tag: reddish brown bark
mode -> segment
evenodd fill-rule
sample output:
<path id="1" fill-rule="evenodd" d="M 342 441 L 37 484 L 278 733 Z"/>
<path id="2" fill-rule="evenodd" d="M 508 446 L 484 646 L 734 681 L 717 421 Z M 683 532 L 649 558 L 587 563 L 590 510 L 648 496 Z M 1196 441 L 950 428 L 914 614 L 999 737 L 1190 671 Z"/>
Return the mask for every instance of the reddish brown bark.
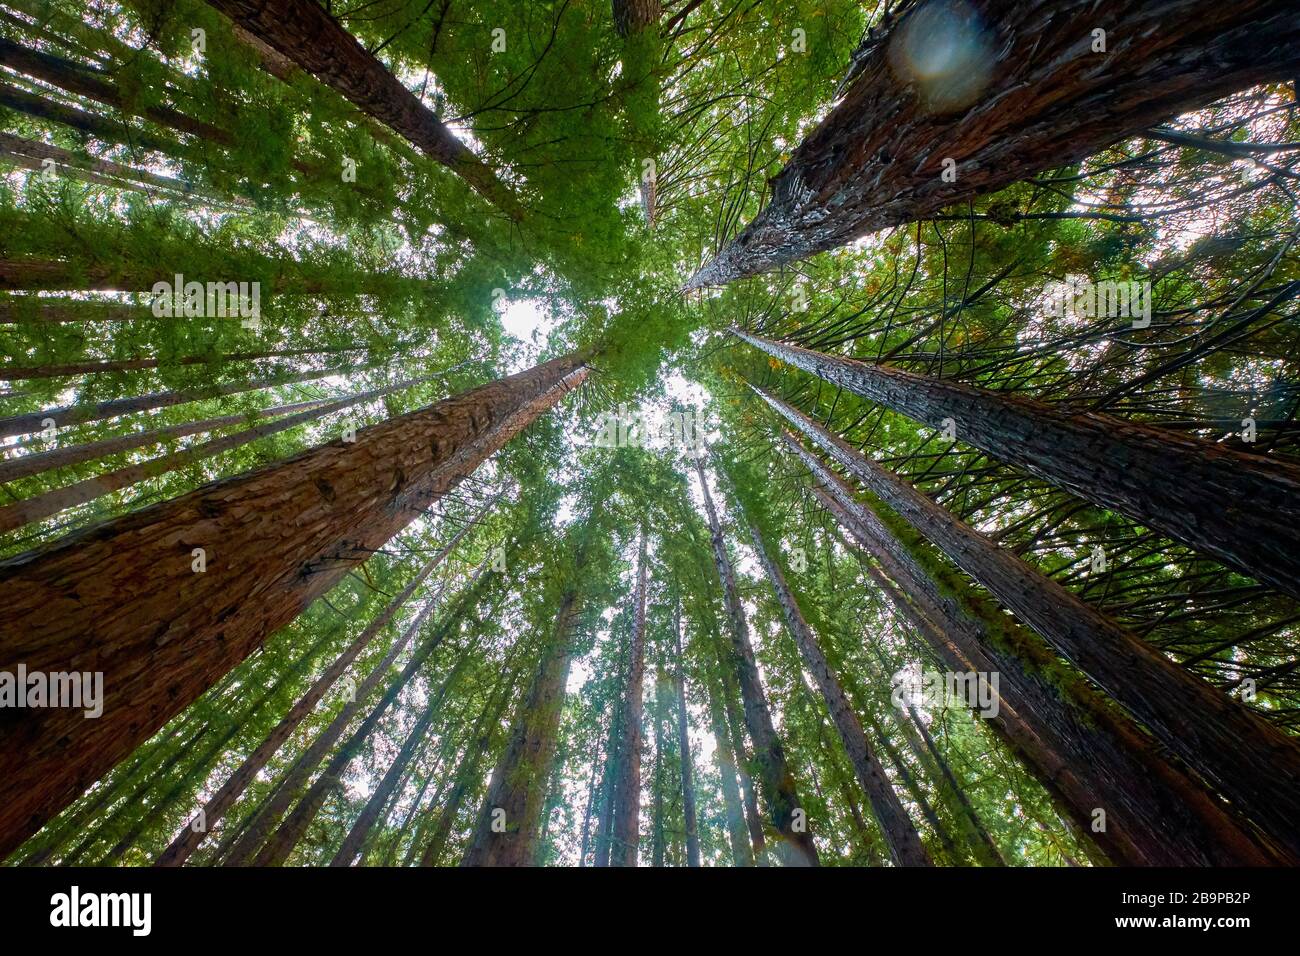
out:
<path id="1" fill-rule="evenodd" d="M 429 560 L 414 577 L 328 667 L 320 675 L 260 744 L 203 806 L 203 816 L 209 832 L 244 792 L 289 737 L 293 734 L 345 672 L 393 619 L 422 583 L 428 578 L 499 499 L 498 495 Z M 187 826 L 154 863 L 158 866 L 181 866 L 203 841 L 206 833 L 195 833 Z"/>
<path id="2" fill-rule="evenodd" d="M 357 432 L 355 444 L 339 441 L 119 518 L 0 563 L 0 581 L 11 596 L 0 612 L 0 668 L 12 670 L 21 662 L 31 671 L 96 671 L 104 674 L 105 712 L 98 720 L 58 709 L 7 713 L 0 735 L 0 857 L 7 853 L 284 625 L 587 376 L 582 358 L 572 354 Z M 206 572 L 196 574 L 191 565 L 193 548 L 206 549 Z"/>
<path id="3" fill-rule="evenodd" d="M 0 533 L 13 530 L 144 480 L 164 474 L 257 440 L 321 418 L 329 414 L 416 384 L 421 380 L 411 380 L 368 392 L 320 403 L 311 403 L 314 407 L 244 430 L 214 438 L 177 452 L 123 467 L 0 507 Z"/>
<path id="4" fill-rule="evenodd" d="M 771 185 L 771 201 L 744 231 L 692 277 L 686 288 L 718 284 L 767 271 L 880 229 L 925 218 L 948 206 L 1003 187 L 1042 170 L 1068 165 L 1176 114 L 1194 110 L 1232 92 L 1265 81 L 1291 79 L 1300 63 L 1300 24 L 1290 0 L 1143 0 L 1026 0 L 1012 5 L 994 0 L 966 0 L 975 17 L 936 22 L 937 4 L 916 3 L 855 65 L 856 75 L 838 104 L 804 140 Z M 916 42 L 954 51 L 973 50 L 970 63 L 953 62 L 953 74 L 925 82 L 905 67 L 912 19 L 919 23 Z M 1093 29 L 1107 30 L 1107 52 L 1092 52 Z M 957 181 L 945 182 L 943 160 L 955 160 Z M 968 84 L 967 96 L 956 97 L 961 84 Z"/>
<path id="5" fill-rule="evenodd" d="M 478 157 L 457 139 L 433 113 L 315 0 L 208 0 L 212 5 L 254 36 L 342 95 L 366 114 L 392 128 L 432 158 L 446 166 L 512 219 L 520 221 L 524 213 L 516 197 Z"/>

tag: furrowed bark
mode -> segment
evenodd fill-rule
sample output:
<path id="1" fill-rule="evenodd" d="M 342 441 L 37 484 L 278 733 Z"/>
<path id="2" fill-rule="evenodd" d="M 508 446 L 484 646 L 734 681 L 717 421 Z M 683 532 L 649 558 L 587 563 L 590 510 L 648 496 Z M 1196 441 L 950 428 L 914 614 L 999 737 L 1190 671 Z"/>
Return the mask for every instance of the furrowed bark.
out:
<path id="1" fill-rule="evenodd" d="M 849 485 L 787 432 L 785 443 L 822 484 L 814 492 L 836 519 L 871 554 L 894 585 L 877 582 L 951 670 L 999 675 L 999 714 L 990 718 L 1084 833 L 1088 833 L 1113 861 L 1124 865 L 1260 865 L 1287 859 L 1287 854 L 1263 850 L 1255 832 L 1232 816 L 1204 785 L 1171 760 L 1131 719 L 1062 661 L 1040 636 L 1007 616 L 960 575 L 923 549 L 921 537 L 903 522 L 888 518 L 856 497 Z M 1091 833 L 1094 809 L 1105 809 L 1110 824 L 1105 832 Z"/>
<path id="2" fill-rule="evenodd" d="M 771 185 L 771 200 L 755 219 L 687 282 L 687 288 L 723 284 L 843 245 L 864 234 L 914 221 L 1045 170 L 1069 165 L 1177 114 L 1197 109 L 1233 92 L 1263 82 L 1291 79 L 1300 61 L 1300 23 L 1289 0 L 1242 0 L 1229 4 L 1211 0 L 1026 0 L 1012 5 L 992 0 L 967 0 L 974 18 L 947 17 L 935 4 L 916 3 L 855 65 L 856 75 L 841 100 L 799 146 Z M 935 64 L 910 66 L 909 47 L 921 42 L 950 52 L 945 71 L 925 77 Z M 1106 29 L 1106 52 L 1092 52 L 1094 28 Z M 955 160 L 956 182 L 943 177 L 945 159 Z"/>
<path id="3" fill-rule="evenodd" d="M 641 756 L 643 732 L 644 684 L 644 665 L 647 583 L 646 537 L 643 530 L 641 536 L 633 617 L 628 653 L 628 666 L 624 687 L 622 738 L 619 750 L 621 756 L 615 790 L 615 808 L 610 865 L 636 867 L 638 862 L 637 855 L 639 839 L 641 777 Z"/>
<path id="4" fill-rule="evenodd" d="M 1300 746 L 1258 715 L 1175 663 L 1006 549 L 1002 549 L 904 481 L 780 400 L 760 392 L 765 400 L 931 542 L 1139 720 L 1160 741 L 1236 806 L 1238 811 L 1293 856 L 1300 858 Z"/>
<path id="5" fill-rule="evenodd" d="M 940 427 L 945 417 L 954 419 L 958 439 L 1098 505 L 1126 515 L 1291 596 L 1300 598 L 1300 464 L 1226 449 L 1214 443 L 1099 413 L 1068 414 L 1054 406 L 1018 395 L 988 391 L 952 381 L 938 380 L 895 368 L 827 355 L 736 331 L 740 338 L 781 360 L 922 423 Z"/>
<path id="6" fill-rule="evenodd" d="M 317 679 L 261 743 L 205 804 L 203 812 L 209 830 L 239 798 L 285 742 L 314 710 L 316 706 L 376 637 L 393 619 L 410 598 L 500 498 L 499 494 L 425 564 L 415 576 Z M 182 865 L 202 842 L 206 834 L 197 834 L 186 828 L 155 862 L 156 867 Z"/>
<path id="7" fill-rule="evenodd" d="M 732 663 L 740 683 L 746 725 L 754 745 L 755 758 L 768 814 L 768 821 L 781 835 L 780 854 L 786 865 L 819 866 L 816 848 L 806 824 L 800 829 L 795 828 L 796 811 L 801 809 L 794 779 L 786 761 L 784 749 L 776 733 L 759 675 L 730 560 L 727 554 L 720 524 L 707 484 L 701 458 L 696 458 L 695 464 L 706 508 L 715 565 L 722 584 L 732 647 Z"/>
<path id="8" fill-rule="evenodd" d="M 868 798 L 895 865 L 902 866 L 931 866 L 932 861 L 866 737 L 860 721 L 852 709 L 838 679 L 831 670 L 825 656 L 779 566 L 772 558 L 756 526 L 750 526 L 754 546 L 778 600 L 790 632 L 806 665 L 816 681 L 852 765 L 859 784 Z"/>
<path id="9" fill-rule="evenodd" d="M 523 220 L 523 210 L 517 198 L 471 150 L 458 140 L 427 107 L 371 54 L 315 0 L 207 0 L 212 5 L 253 36 L 329 86 L 369 116 L 393 129 L 430 157 L 443 164 L 514 221 Z"/>
<path id="10" fill-rule="evenodd" d="M 65 710 L 5 713 L 0 734 L 0 855 L 5 855 L 284 625 L 578 384 L 589 373 L 581 358 L 572 354 L 356 432 L 356 443 L 334 442 L 242 476 L 212 483 L 187 494 L 90 528 L 0 563 L 0 582 L 12 597 L 0 612 L 0 669 L 103 672 L 106 712 L 94 721 Z M 196 547 L 206 551 L 206 572 L 196 574 L 191 565 Z"/>

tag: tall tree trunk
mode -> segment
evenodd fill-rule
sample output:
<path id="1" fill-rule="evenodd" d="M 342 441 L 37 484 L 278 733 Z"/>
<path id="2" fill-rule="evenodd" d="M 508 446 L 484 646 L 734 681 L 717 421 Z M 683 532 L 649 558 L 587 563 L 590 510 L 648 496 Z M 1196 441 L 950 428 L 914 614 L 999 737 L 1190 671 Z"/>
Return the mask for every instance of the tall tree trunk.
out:
<path id="1" fill-rule="evenodd" d="M 735 672 L 729 653 L 724 651 L 719 661 L 723 667 L 723 703 L 727 724 L 729 746 L 733 755 L 741 794 L 745 823 L 749 833 L 755 866 L 766 867 L 769 863 L 763 820 L 759 810 L 757 791 L 750 768 L 755 764 L 746 741 L 743 717 L 736 705 L 737 690 Z"/>
<path id="2" fill-rule="evenodd" d="M 330 724 L 294 762 L 275 791 L 223 863 L 224 867 L 244 865 L 254 853 L 253 866 L 280 865 L 286 860 L 332 791 L 338 786 L 351 761 L 401 693 L 481 594 L 485 563 L 478 568 L 467 586 L 440 620 L 433 634 L 421 641 L 401 671 L 390 680 L 383 694 L 304 794 L 307 782 L 386 678 L 397 658 L 415 638 L 436 606 L 441 589 L 412 620 L 378 666 L 374 668 Z M 270 832 L 296 799 L 297 804 L 274 833 Z"/>
<path id="3" fill-rule="evenodd" d="M 924 424 L 940 427 L 946 417 L 954 420 L 958 439 L 1104 508 L 1111 508 L 1292 596 L 1300 599 L 1300 466 L 1290 462 L 1235 451 L 1207 441 L 1099 413 L 1067 414 L 1055 406 L 1025 397 L 932 378 L 896 368 L 832 356 L 737 332 L 740 337 L 779 359 Z"/>
<path id="4" fill-rule="evenodd" d="M 688 715 L 686 706 L 684 660 L 681 639 L 680 603 L 675 609 L 674 624 L 674 634 L 676 659 L 673 671 L 673 681 L 676 701 L 678 742 L 686 845 L 688 867 L 700 867 L 701 863 L 691 749 L 688 730 Z"/>
<path id="5" fill-rule="evenodd" d="M 0 366 L 0 379 L 12 381 L 128 371 L 149 370 L 169 366 L 220 364 L 235 361 L 248 361 L 269 358 L 287 358 L 318 354 L 337 354 L 362 350 L 357 346 L 340 346 L 225 354 L 216 356 L 193 355 L 162 359 L 158 358 L 108 360 L 94 360 L 67 364 L 24 367 Z"/>
<path id="6" fill-rule="evenodd" d="M 906 714 L 910 721 L 900 715 L 899 722 L 906 735 L 913 727 L 924 745 L 925 755 L 937 770 L 942 785 L 951 797 L 947 802 L 969 845 L 970 852 L 983 866 L 1005 866 L 1006 862 L 996 844 L 976 812 L 962 785 L 914 706 L 907 700 Z M 884 662 L 876 648 L 877 659 Z"/>
<path id="7" fill-rule="evenodd" d="M 514 221 L 523 220 L 523 210 L 517 198 L 478 157 L 454 136 L 440 120 L 375 57 L 371 54 L 315 0 L 209 0 L 210 4 L 275 51 L 289 59 L 343 96 L 367 115 L 390 127 L 432 158 L 448 168 Z"/>
<path id="8" fill-rule="evenodd" d="M 1145 725 L 1152 734 L 1233 803 L 1242 814 L 1291 855 L 1300 858 L 1300 792 L 1293 783 L 1300 778 L 1300 747 L 1260 716 L 1187 671 L 1006 549 L 1001 548 L 898 477 L 785 403 L 764 394 L 769 403 L 980 584 Z"/>
<path id="9" fill-rule="evenodd" d="M 534 864 L 541 819 L 553 759 L 581 604 L 581 595 L 572 589 L 562 598 L 552 638 L 545 651 L 504 751 L 492 775 L 492 779 L 461 866 L 526 866 Z"/>
<path id="10" fill-rule="evenodd" d="M 439 712 L 447 694 L 457 681 L 470 659 L 470 648 L 464 648 L 436 693 L 430 692 L 422 714 L 410 730 L 401 748 L 356 820 L 330 863 L 331 867 L 350 866 L 362 852 L 369 836 L 410 763 L 416 756 L 424 743 L 433 720 Z"/>
<path id="11" fill-rule="evenodd" d="M 369 365 L 307 371 L 291 375 L 191 389 L 161 392 L 82 405 L 69 405 L 4 418 L 0 418 L 0 438 L 41 431 L 49 418 L 55 427 L 69 426 L 234 394 L 308 381 L 332 375 L 350 375 L 362 372 L 374 367 Z"/>
<path id="12" fill-rule="evenodd" d="M 599 786 L 601 774 L 603 746 L 604 742 L 602 738 L 598 737 L 596 743 L 596 750 L 593 757 L 586 804 L 584 810 L 579 862 L 579 868 L 585 868 L 592 844 L 591 837 L 591 824 L 594 808 L 597 804 L 599 796 Z"/>
<path id="13" fill-rule="evenodd" d="M 195 119 L 168 107 L 147 106 L 137 111 L 126 96 L 102 74 L 55 55 L 27 48 L 0 36 L 0 64 L 58 87 L 66 91 L 107 105 L 126 113 L 135 112 L 155 123 L 225 146 L 231 146 L 236 140 L 228 131 Z"/>
<path id="14" fill-rule="evenodd" d="M 999 674 L 999 709 L 989 718 L 1084 832 L 1091 832 L 1096 809 L 1104 810 L 1111 826 L 1091 835 L 1113 861 L 1125 865 L 1258 865 L 1272 860 L 1206 788 L 1173 763 L 1146 733 L 1062 661 L 1038 635 L 1011 619 L 964 579 L 927 552 L 919 535 L 897 519 L 886 520 L 856 498 L 846 483 L 788 436 L 788 444 L 822 484 L 814 494 L 881 566 L 866 571 L 953 672 Z"/>
<path id="15" fill-rule="evenodd" d="M 606 757 L 600 789 L 600 812 L 598 820 L 593 858 L 593 866 L 599 868 L 608 866 L 610 861 L 615 803 L 614 793 L 618 772 L 618 742 L 620 738 L 621 711 L 616 702 L 607 737 Z"/>
<path id="16" fill-rule="evenodd" d="M 64 510 L 93 501 L 102 496 L 151 478 L 160 476 L 260 439 L 321 418 L 332 413 L 413 385 L 417 381 L 409 381 L 369 392 L 318 403 L 307 403 L 314 407 L 251 428 L 210 439 L 173 453 L 122 467 L 0 507 L 0 534 L 54 515 Z"/>
<path id="17" fill-rule="evenodd" d="M 663 731 L 665 683 L 664 675 L 659 673 L 655 682 L 655 693 L 652 714 L 654 733 L 655 758 L 652 779 L 652 868 L 662 868 L 665 864 L 667 849 L 666 826 L 665 819 L 664 782 L 665 764 L 664 753 L 666 745 Z"/>
<path id="18" fill-rule="evenodd" d="M 252 752 L 202 808 L 209 830 L 239 798 L 260 772 L 348 669 L 392 620 L 415 592 L 442 563 L 468 533 L 500 499 L 499 493 L 441 549 L 421 569 L 381 612 L 316 680 L 256 749 Z M 200 844 L 206 834 L 195 834 L 187 827 L 157 860 L 155 866 L 182 865 Z"/>
<path id="19" fill-rule="evenodd" d="M 932 866 L 929 855 L 870 745 L 860 722 L 849 703 L 779 566 L 773 559 L 756 526 L 750 525 L 751 536 L 757 553 L 780 604 L 787 625 L 804 661 L 815 680 L 846 750 L 858 781 L 869 800 L 896 866 Z"/>
<path id="20" fill-rule="evenodd" d="M 103 440 L 27 454 L 0 461 L 0 483 L 16 480 L 45 472 L 95 460 L 134 449 L 162 443 L 169 440 L 204 433 L 247 422 L 252 418 L 271 418 L 316 408 L 329 403 L 329 398 L 259 409 L 255 412 L 222 416 L 135 432 Z"/>
<path id="21" fill-rule="evenodd" d="M 752 867 L 755 863 L 753 849 L 750 843 L 736 773 L 736 758 L 730 744 L 730 737 L 718 687 L 710 685 L 710 715 L 715 742 L 714 761 L 719 774 L 729 840 L 731 848 L 733 865 L 737 867 Z"/>
<path id="22" fill-rule="evenodd" d="M 783 747 L 776 733 L 759 675 L 744 615 L 718 517 L 707 485 L 701 457 L 696 457 L 695 464 L 706 508 L 715 563 L 723 588 L 728 627 L 731 636 L 733 664 L 740 684 L 746 724 L 753 742 L 756 762 L 770 823 L 782 836 L 780 856 L 787 865 L 817 866 L 819 862 L 805 812 L 800 805 L 793 776 L 787 764 Z"/>
<path id="23" fill-rule="evenodd" d="M 498 725 L 510 701 L 510 691 L 514 688 L 518 668 L 512 668 L 504 673 L 499 687 L 472 730 L 455 777 L 455 783 L 438 813 L 436 822 L 421 855 L 420 866 L 425 867 L 438 865 L 459 813 L 466 799 L 481 784 L 480 773 L 483 759 L 492 749 L 493 742 L 499 735 Z"/>
<path id="24" fill-rule="evenodd" d="M 612 10 L 614 23 L 619 36 L 626 38 L 658 24 L 663 12 L 661 0 L 612 0 Z"/>
<path id="25" fill-rule="evenodd" d="M 11 714 L 0 731 L 0 856 L 5 855 L 311 603 L 586 377 L 587 368 L 578 356 L 567 356 L 357 432 L 355 443 L 335 442 L 239 477 L 221 481 L 0 562 L 0 581 L 12 597 L 0 611 L 0 669 L 103 672 L 106 695 L 105 714 L 93 721 L 66 709 Z M 206 549 L 206 571 L 195 573 L 193 549 Z"/>
<path id="26" fill-rule="evenodd" d="M 66 126 L 82 133 L 108 142 L 161 153 L 179 161 L 196 160 L 197 155 L 177 141 L 134 129 L 124 123 L 84 111 L 20 89 L 8 83 L 0 82 L 0 105 L 32 117 Z"/>
<path id="27" fill-rule="evenodd" d="M 916 3 L 888 33 L 858 57 L 854 77 L 837 105 L 803 141 L 771 185 L 771 200 L 750 225 L 689 281 L 688 288 L 729 282 L 834 248 L 870 232 L 917 220 L 1048 169 L 1069 165 L 1172 116 L 1200 108 L 1227 94 L 1262 82 L 1291 78 L 1300 62 L 1300 23 L 1289 0 L 1148 0 L 1136 5 L 1123 0 L 1024 0 L 1013 5 L 990 0 L 968 0 L 969 16 L 954 15 L 941 5 Z M 1094 29 L 1105 28 L 1105 52 L 1094 52 Z M 929 43 L 924 67 L 914 59 L 914 47 Z M 955 162 L 956 180 L 945 174 L 945 159 Z"/>
<path id="28" fill-rule="evenodd" d="M 647 588 L 647 543 L 644 530 L 641 536 L 627 668 L 625 681 L 619 768 L 615 790 L 615 811 L 613 825 L 611 865 L 637 867 L 640 819 L 641 757 L 643 735 L 644 665 Z"/>

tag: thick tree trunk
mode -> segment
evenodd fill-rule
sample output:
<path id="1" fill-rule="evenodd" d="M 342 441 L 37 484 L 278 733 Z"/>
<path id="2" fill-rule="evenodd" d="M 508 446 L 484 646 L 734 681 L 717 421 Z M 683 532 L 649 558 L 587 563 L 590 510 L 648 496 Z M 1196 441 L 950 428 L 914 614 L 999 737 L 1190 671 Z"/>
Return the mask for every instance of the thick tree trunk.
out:
<path id="1" fill-rule="evenodd" d="M 868 741 L 858 718 L 849 703 L 779 566 L 772 558 L 756 526 L 750 525 L 751 536 L 757 553 L 780 604 L 787 625 L 804 661 L 815 680 L 850 760 L 859 783 L 871 804 L 874 814 L 889 847 L 891 859 L 897 866 L 931 866 L 930 857 Z"/>
<path id="2" fill-rule="evenodd" d="M 366 114 L 396 131 L 433 159 L 447 167 L 516 222 L 524 217 L 518 199 L 475 154 L 459 141 L 433 113 L 315 0 L 209 0 L 210 4 L 268 46 L 289 59 L 343 96 Z"/>
<path id="3" fill-rule="evenodd" d="M 415 576 L 317 679 L 261 743 L 205 804 L 203 812 L 209 830 L 239 798 L 289 737 L 294 733 L 346 671 L 393 619 L 415 592 L 440 565 L 478 522 L 501 499 L 499 494 L 425 564 Z M 157 866 L 182 865 L 201 843 L 206 834 L 195 834 L 187 827 L 155 862 Z"/>
<path id="4" fill-rule="evenodd" d="M 764 394 L 767 401 L 994 596 L 1145 725 L 1154 736 L 1233 803 L 1242 814 L 1291 855 L 1300 858 L 1300 791 L 1300 746 L 1259 715 L 1187 671 L 1009 551 L 998 546 L 898 477 L 786 404 Z"/>
<path id="5" fill-rule="evenodd" d="M 891 367 L 832 356 L 737 332 L 740 337 L 779 359 L 936 429 L 949 417 L 955 422 L 957 438 L 1008 464 L 1021 468 L 1086 500 L 1121 513 L 1215 558 L 1292 596 L 1300 598 L 1300 464 L 1238 452 L 1207 441 L 1097 413 L 1068 414 L 1054 406 L 1028 398 L 935 379 Z"/>
<path id="6" fill-rule="evenodd" d="M 740 686 L 746 725 L 754 745 L 755 759 L 770 823 L 782 836 L 780 856 L 786 865 L 817 866 L 819 861 L 806 816 L 800 804 L 794 779 L 787 764 L 783 747 L 776 733 L 759 675 L 730 560 L 727 554 L 720 523 L 708 488 L 701 457 L 697 457 L 695 464 L 706 508 L 714 560 L 723 588 L 729 634 L 732 642 L 732 661 Z"/>
<path id="7" fill-rule="evenodd" d="M 581 605 L 580 593 L 571 589 L 562 599 L 552 640 L 545 651 L 506 748 L 495 769 L 469 845 L 460 866 L 528 866 L 534 864 L 543 808 L 545 803 L 568 675 L 574 651 L 573 643 Z"/>
<path id="8" fill-rule="evenodd" d="M 615 791 L 615 812 L 613 826 L 611 865 L 637 867 L 640 819 L 641 757 L 643 735 L 644 667 L 647 587 L 647 541 L 643 530 L 640 544 L 631 633 L 629 643 L 623 701 L 622 738 L 619 748 L 620 759 Z"/>
<path id="9" fill-rule="evenodd" d="M 245 709 L 224 715 L 226 726 L 221 734 L 208 742 L 196 758 L 191 748 L 184 753 L 190 768 L 182 772 L 169 775 L 170 788 L 146 807 L 132 808 L 143 810 L 134 824 L 118 841 L 105 857 L 96 862 L 100 865 L 116 865 L 125 853 L 135 845 L 140 835 L 160 817 L 166 817 L 178 803 L 194 790 L 195 786 L 192 776 L 196 768 L 201 769 L 205 778 L 249 722 L 279 690 L 280 681 L 267 684 L 261 694 Z M 311 663 L 325 648 L 334 635 L 326 631 L 288 667 L 282 679 L 292 680 L 306 673 Z"/>
<path id="10" fill-rule="evenodd" d="M 0 563 L 0 580 L 11 598 L 0 611 L 0 670 L 103 672 L 106 699 L 103 716 L 89 720 L 74 710 L 10 711 L 0 726 L 0 857 L 6 854 L 300 612 L 586 377 L 581 357 L 567 356 L 357 432 L 355 443 L 335 442 L 239 477 L 212 483 L 180 497 L 118 518 Z M 195 573 L 193 550 L 206 551 L 206 571 Z"/>
<path id="11" fill-rule="evenodd" d="M 1291 78 L 1300 62 L 1300 24 L 1290 0 L 1143 0 L 1029 0 L 1011 5 L 992 0 L 968 0 L 973 17 L 956 17 L 937 4 L 918 3 L 856 64 L 856 75 L 840 102 L 804 140 L 771 185 L 772 200 L 746 229 L 688 281 L 688 288 L 720 284 L 770 270 L 883 228 L 911 222 L 1048 169 L 1068 165 L 1172 116 L 1200 108 L 1225 95 L 1261 82 Z M 1094 29 L 1106 29 L 1106 52 L 1093 52 Z M 922 42 L 930 45 L 922 66 L 911 53 Z M 956 181 L 944 175 L 946 159 L 955 162 Z"/>
<path id="12" fill-rule="evenodd" d="M 673 673 L 673 680 L 677 711 L 677 725 L 684 821 L 686 830 L 685 836 L 688 867 L 700 867 L 701 863 L 691 749 L 688 730 L 688 716 L 686 705 L 684 664 L 681 637 L 680 604 L 675 611 L 674 632 L 676 663 Z"/>
<path id="13" fill-rule="evenodd" d="M 612 10 L 614 23 L 619 36 L 626 38 L 658 24 L 663 12 L 661 0 L 612 0 Z"/>
<path id="14" fill-rule="evenodd" d="M 367 392 L 321 403 L 307 403 L 314 407 L 251 428 L 210 439 L 177 452 L 116 469 L 0 507 L 0 533 L 11 531 L 142 481 L 168 473 L 263 438 L 321 418 L 332 413 L 420 383 L 425 380 L 411 380 Z"/>
<path id="15" fill-rule="evenodd" d="M 1091 832 L 1096 808 L 1106 811 L 1109 826 L 1091 835 L 1113 861 L 1123 865 L 1260 865 L 1273 859 L 1257 846 L 1247 827 L 1230 816 L 1218 799 L 1169 759 L 1156 742 L 1067 665 L 1036 634 L 1011 619 L 960 575 L 927 553 L 918 534 L 897 519 L 886 520 L 855 497 L 847 484 L 788 435 L 787 444 L 823 485 L 814 492 L 845 529 L 867 549 L 884 574 L 869 566 L 867 571 L 953 672 L 999 674 L 999 710 L 989 718 L 1084 832 Z"/>

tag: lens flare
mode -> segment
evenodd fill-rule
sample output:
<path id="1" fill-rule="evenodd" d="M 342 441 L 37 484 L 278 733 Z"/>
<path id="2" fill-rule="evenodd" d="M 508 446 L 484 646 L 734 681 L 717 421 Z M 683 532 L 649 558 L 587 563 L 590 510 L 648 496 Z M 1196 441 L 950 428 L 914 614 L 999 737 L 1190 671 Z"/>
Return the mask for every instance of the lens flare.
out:
<path id="1" fill-rule="evenodd" d="M 976 100 L 991 79 L 994 57 L 990 37 L 975 10 L 959 0 L 932 0 L 909 17 L 894 38 L 889 51 L 891 67 L 900 79 L 915 86 L 924 109 L 933 112 L 949 112 L 967 107 Z"/>

